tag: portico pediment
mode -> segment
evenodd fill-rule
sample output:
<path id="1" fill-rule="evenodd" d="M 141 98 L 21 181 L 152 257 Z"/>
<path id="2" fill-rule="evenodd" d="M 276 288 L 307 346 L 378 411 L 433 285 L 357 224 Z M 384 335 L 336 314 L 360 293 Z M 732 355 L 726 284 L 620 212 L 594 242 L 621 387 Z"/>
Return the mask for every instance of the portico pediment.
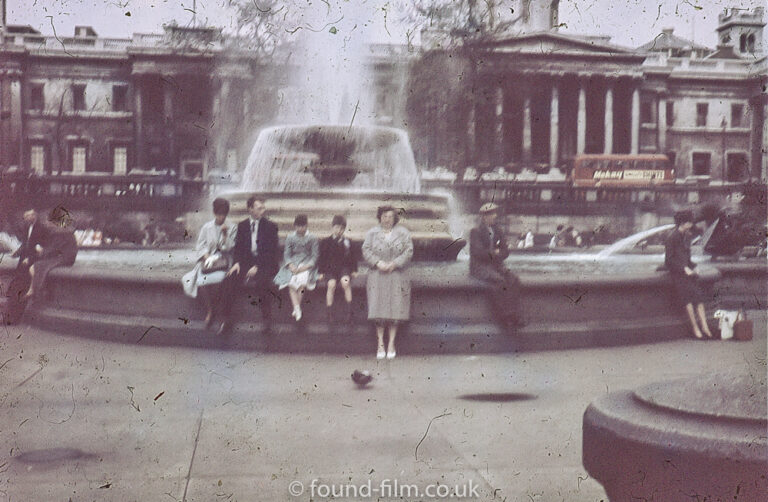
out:
<path id="1" fill-rule="evenodd" d="M 642 55 L 638 55 L 631 49 L 610 44 L 607 38 L 566 35 L 550 32 L 542 32 L 510 37 L 499 38 L 493 41 L 483 43 L 479 47 L 497 54 L 511 53 L 544 55 L 542 54 L 577 56 L 592 56 L 596 55 L 609 56 L 636 56 L 642 59 Z"/>

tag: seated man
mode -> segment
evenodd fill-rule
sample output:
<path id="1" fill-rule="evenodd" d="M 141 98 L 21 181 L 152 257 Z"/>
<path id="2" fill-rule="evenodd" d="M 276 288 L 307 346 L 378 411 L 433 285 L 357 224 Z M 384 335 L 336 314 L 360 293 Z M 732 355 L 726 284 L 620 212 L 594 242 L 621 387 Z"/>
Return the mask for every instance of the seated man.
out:
<path id="1" fill-rule="evenodd" d="M 272 297 L 277 295 L 272 281 L 279 269 L 279 252 L 278 227 L 264 215 L 266 208 L 265 199 L 254 195 L 247 200 L 248 217 L 238 224 L 233 254 L 235 262 L 230 269 L 220 291 L 223 299 L 222 318 L 224 319 L 218 331 L 219 335 L 226 334 L 232 326 L 231 307 L 235 295 L 244 290 L 253 297 L 252 304 L 259 304 L 266 333 L 272 329 L 272 315 L 271 311 Z"/>
<path id="2" fill-rule="evenodd" d="M 51 213 L 48 221 L 52 224 L 50 228 L 38 220 L 37 212 L 32 209 L 25 211 L 23 217 L 25 228 L 22 234 L 22 246 L 13 254 L 20 259 L 9 289 L 8 323 L 16 323 L 21 318 L 27 303 L 42 292 L 44 282 L 50 270 L 58 266 L 70 266 L 74 263 L 77 252 L 77 246 L 73 231 L 70 227 L 70 217 L 63 208 L 57 207 Z"/>
<path id="3" fill-rule="evenodd" d="M 520 309 L 519 278 L 504 266 L 504 260 L 510 255 L 504 234 L 500 226 L 496 224 L 499 209 L 496 204 L 489 202 L 481 206 L 480 211 L 480 224 L 471 230 L 470 237 L 470 275 L 493 285 L 493 307 L 498 318 L 502 319 L 509 328 L 515 329 L 524 326 Z"/>
<path id="4" fill-rule="evenodd" d="M 30 269 L 35 262 L 42 254 L 43 249 L 42 245 L 48 239 L 48 230 L 38 219 L 38 213 L 33 209 L 28 209 L 23 214 L 23 228 L 19 235 L 22 245 L 11 255 L 19 259 L 14 275 L 7 292 L 8 301 L 7 314 L 5 321 L 10 324 L 16 324 L 20 319 L 26 306 L 27 298 L 27 293 L 31 283 Z"/>

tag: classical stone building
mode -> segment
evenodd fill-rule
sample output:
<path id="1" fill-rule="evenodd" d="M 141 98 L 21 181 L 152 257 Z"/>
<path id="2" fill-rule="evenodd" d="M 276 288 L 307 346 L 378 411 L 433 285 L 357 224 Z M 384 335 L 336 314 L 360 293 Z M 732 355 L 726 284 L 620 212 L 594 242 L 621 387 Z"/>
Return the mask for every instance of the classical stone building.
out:
<path id="1" fill-rule="evenodd" d="M 466 119 L 448 134 L 443 123 L 432 123 L 426 132 L 410 131 L 419 161 L 431 167 L 447 157 L 448 143 L 461 143 L 464 153 L 451 168 L 508 166 L 517 171 L 525 167 L 543 171 L 555 166 L 567 170 L 572 157 L 581 153 L 664 153 L 672 159 L 679 179 L 737 182 L 766 176 L 764 15 L 763 9 L 725 11 L 720 17 L 718 49 L 696 46 L 666 30 L 638 50 L 614 46 L 607 38 L 558 34 L 558 2 L 523 2 L 516 29 L 470 48 L 475 85 Z M 205 182 L 214 174 L 229 175 L 243 168 L 256 132 L 273 118 L 280 86 L 274 69 L 228 43 L 217 29 L 168 27 L 163 34 L 136 34 L 130 39 L 103 38 L 88 27 L 78 27 L 72 37 L 45 36 L 28 27 L 6 26 L 4 17 L 0 29 L 0 171 L 81 180 L 59 186 L 64 191 L 178 190 L 179 182 Z M 405 104 L 408 69 L 419 54 L 407 47 L 371 46 L 369 64 L 375 75 L 376 112 L 381 124 L 411 127 Z M 176 188 L 150 183 L 158 178 L 176 180 Z M 104 186 L 105 175 L 115 182 Z M 432 103 L 437 110 L 445 103 Z"/>
<path id="2" fill-rule="evenodd" d="M 39 175 L 136 174 L 163 174 L 191 180 L 203 180 L 211 167 L 235 169 L 242 153 L 250 125 L 256 127 L 269 117 L 263 100 L 254 84 L 263 68 L 246 53 L 226 47 L 219 31 L 215 29 L 168 27 L 163 35 L 136 35 L 131 39 L 99 38 L 91 27 L 77 27 L 73 37 L 45 36 L 27 27 L 6 26 L 3 36 L 0 90 L 2 117 L 0 124 L 0 164 L 3 170 L 26 170 Z"/>
<path id="3" fill-rule="evenodd" d="M 524 31 L 487 40 L 466 48 L 476 74 L 474 106 L 466 128 L 469 134 L 470 158 L 480 167 L 506 166 L 516 171 L 524 167 L 541 170 L 557 165 L 567 171 L 570 160 L 580 153 L 659 153 L 668 155 L 676 170 L 676 178 L 720 182 L 741 182 L 751 179 L 766 179 L 763 159 L 766 142 L 763 86 L 766 81 L 763 46 L 764 10 L 759 7 L 751 12 L 728 10 L 719 16 L 720 46 L 712 51 L 679 38 L 666 29 L 652 41 L 636 50 L 614 46 L 606 38 L 563 35 L 556 31 L 556 25 L 527 25 Z"/>

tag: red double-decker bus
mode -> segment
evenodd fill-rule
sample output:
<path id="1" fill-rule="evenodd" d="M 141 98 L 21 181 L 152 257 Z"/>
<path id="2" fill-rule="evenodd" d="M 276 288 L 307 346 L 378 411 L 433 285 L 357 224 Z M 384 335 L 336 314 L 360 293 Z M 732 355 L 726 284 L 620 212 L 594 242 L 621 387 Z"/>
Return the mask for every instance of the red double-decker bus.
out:
<path id="1" fill-rule="evenodd" d="M 652 154 L 582 154 L 574 157 L 570 178 L 573 186 L 578 187 L 623 186 L 651 186 L 659 184 L 670 184 L 675 182 L 675 173 L 666 155 Z"/>

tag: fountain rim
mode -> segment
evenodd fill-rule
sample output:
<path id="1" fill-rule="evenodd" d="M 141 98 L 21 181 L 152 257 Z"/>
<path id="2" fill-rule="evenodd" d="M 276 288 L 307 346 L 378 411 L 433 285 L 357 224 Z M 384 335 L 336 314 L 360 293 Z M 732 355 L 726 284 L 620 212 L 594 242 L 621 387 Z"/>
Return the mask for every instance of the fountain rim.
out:
<path id="1" fill-rule="evenodd" d="M 376 190 L 370 189 L 358 190 L 340 187 L 326 190 L 286 191 L 267 191 L 234 189 L 218 192 L 211 197 L 224 197 L 238 195 L 242 196 L 247 195 L 263 196 L 266 201 L 275 200 L 288 197 L 295 198 L 319 198 L 330 199 L 335 198 L 346 199 L 377 196 L 387 195 L 389 199 L 380 200 L 383 203 L 391 202 L 393 204 L 401 200 L 405 200 L 413 202 L 434 200 L 439 201 L 451 199 L 451 194 L 433 193 L 424 193 L 394 192 L 386 190 Z"/>
<path id="2" fill-rule="evenodd" d="M 284 130 L 297 130 L 320 129 L 326 128 L 330 130 L 342 129 L 355 130 L 372 130 L 387 131 L 396 134 L 408 134 L 406 130 L 404 129 L 391 126 L 377 125 L 348 124 L 336 123 L 314 123 L 306 124 L 293 123 L 289 124 L 282 124 L 266 126 L 260 129 L 257 135 L 258 136 L 267 131 Z"/>

